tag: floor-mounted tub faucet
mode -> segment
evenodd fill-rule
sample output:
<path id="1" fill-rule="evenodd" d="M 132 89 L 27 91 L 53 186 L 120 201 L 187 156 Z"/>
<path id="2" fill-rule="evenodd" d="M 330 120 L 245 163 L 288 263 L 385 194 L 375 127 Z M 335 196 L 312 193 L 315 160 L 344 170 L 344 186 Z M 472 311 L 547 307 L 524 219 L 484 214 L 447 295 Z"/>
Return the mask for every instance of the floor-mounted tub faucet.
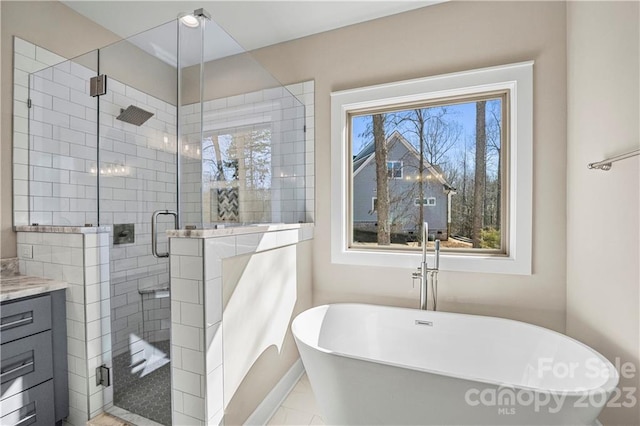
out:
<path id="1" fill-rule="evenodd" d="M 428 310 L 427 295 L 429 277 L 431 281 L 433 300 L 433 310 L 435 311 L 437 307 L 437 276 L 439 269 L 440 241 L 435 239 L 434 265 L 433 269 L 428 267 L 426 258 L 427 254 L 428 230 L 428 222 L 423 222 L 422 249 L 422 263 L 412 275 L 414 280 L 416 279 L 420 279 L 420 310 Z"/>

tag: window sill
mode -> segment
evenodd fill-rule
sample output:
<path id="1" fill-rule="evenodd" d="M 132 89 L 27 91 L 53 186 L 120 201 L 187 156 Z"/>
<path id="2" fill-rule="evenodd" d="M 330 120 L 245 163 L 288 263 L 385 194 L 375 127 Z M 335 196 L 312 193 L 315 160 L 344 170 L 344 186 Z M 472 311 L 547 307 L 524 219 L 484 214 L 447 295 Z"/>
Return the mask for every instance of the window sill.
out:
<path id="1" fill-rule="evenodd" d="M 520 256 L 508 255 L 510 256 L 491 254 L 466 254 L 440 253 L 440 271 L 447 271 L 506 274 L 525 275 L 531 275 L 530 254 L 525 253 Z M 359 266 L 372 266 L 414 269 L 421 265 L 422 253 L 413 252 L 407 253 L 377 250 L 349 249 L 351 250 L 332 251 L 332 263 Z M 427 254 L 427 264 L 434 265 L 434 255 L 431 249 Z"/>

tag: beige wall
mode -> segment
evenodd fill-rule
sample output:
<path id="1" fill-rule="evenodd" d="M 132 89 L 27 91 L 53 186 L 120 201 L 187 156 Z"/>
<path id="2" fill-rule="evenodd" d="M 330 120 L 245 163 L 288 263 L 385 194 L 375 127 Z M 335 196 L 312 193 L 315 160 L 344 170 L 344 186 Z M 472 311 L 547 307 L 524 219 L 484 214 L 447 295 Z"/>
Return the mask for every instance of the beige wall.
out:
<path id="1" fill-rule="evenodd" d="M 640 147 L 640 8 L 638 2 L 569 2 L 567 6 L 568 76 L 568 204 L 567 308 L 567 333 L 593 347 L 612 361 L 619 357 L 624 362 L 633 362 L 637 370 L 640 366 L 639 358 L 640 214 L 640 162 L 637 157 L 614 164 L 612 170 L 607 172 L 586 169 L 587 164 Z M 637 403 L 633 408 L 607 408 L 600 418 L 606 424 L 640 424 L 640 410 Z M 635 377 L 621 380 L 620 387 L 639 387 L 637 371 Z"/>
<path id="2" fill-rule="evenodd" d="M 39 2 L 21 1 L 1 1 L 0 5 L 1 11 L 1 101 L 2 105 L 0 138 L 1 142 L 0 150 L 1 154 L 0 165 L 1 173 L 0 206 L 0 226 L 1 234 L 0 257 L 16 256 L 16 235 L 12 230 L 12 125 L 13 36 L 17 36 L 65 57 L 73 57 L 117 40 L 117 36 L 76 13 L 61 3 L 48 1 Z"/>
<path id="3" fill-rule="evenodd" d="M 175 67 L 171 66 L 139 48 L 135 45 L 125 40 L 106 47 L 98 46 L 100 50 L 100 72 L 116 80 L 162 100 L 172 105 L 176 105 L 177 93 L 177 71 Z M 173 23 L 162 27 L 170 33 Z M 121 107 L 126 108 L 128 104 Z"/>
<path id="4" fill-rule="evenodd" d="M 534 60 L 534 171 L 533 276 L 518 276 L 441 272 L 439 303 L 443 310 L 492 315 L 523 320 L 562 331 L 565 327 L 566 222 L 565 218 L 566 190 L 565 168 L 566 160 L 566 73 L 565 4 L 558 2 L 450 2 L 325 33 L 255 51 L 256 58 L 284 84 L 315 78 L 316 90 L 316 236 L 314 242 L 314 304 L 342 301 L 357 301 L 418 307 L 418 288 L 413 288 L 410 269 L 368 268 L 332 264 L 330 260 L 330 178 L 332 171 L 330 160 L 330 92 L 375 84 L 529 60 Z"/>
<path id="5" fill-rule="evenodd" d="M 250 53 L 244 53 L 217 60 L 206 62 L 204 68 L 204 84 L 202 96 L 203 101 L 218 99 L 280 86 L 279 82 L 260 65 Z M 199 79 L 201 67 L 196 65 L 184 69 L 182 73 L 182 104 L 197 103 L 200 99 L 200 86 Z M 207 40 L 206 42 L 215 42 L 215 40 Z"/>
<path id="6" fill-rule="evenodd" d="M 250 255 L 228 258 L 223 262 L 224 336 L 225 393 L 233 391 L 233 395 L 225 394 L 225 399 L 231 399 L 225 409 L 225 425 L 242 425 L 299 357 L 290 327 L 291 321 L 300 313 L 312 306 L 311 256 L 312 250 L 312 241 L 306 241 L 295 245 Z M 252 364 L 237 389 L 228 389 L 227 370 L 245 369 L 247 360 L 238 354 L 250 353 L 262 336 L 251 335 L 252 332 L 263 333 L 264 329 L 258 326 L 241 335 L 228 335 L 227 329 L 236 328 L 236 324 L 228 324 L 232 319 L 227 310 L 229 301 L 233 296 L 240 281 L 244 285 L 254 285 L 266 288 L 266 291 L 277 292 L 279 296 L 291 292 L 296 296 L 291 315 L 282 316 L 290 313 L 273 311 L 277 307 L 267 307 L 259 295 L 260 289 L 255 292 L 256 297 L 246 301 L 242 305 L 245 310 L 241 314 L 242 322 L 251 323 L 256 313 L 260 315 L 266 313 L 274 319 L 267 328 L 278 326 L 275 321 L 279 318 L 284 321 L 279 325 L 287 328 L 283 340 L 267 347 Z M 282 256 L 289 257 L 289 261 L 295 263 L 295 270 L 284 270 Z M 284 277 L 291 274 L 292 289 L 283 288 Z M 227 353 L 228 347 L 238 348 L 240 344 L 247 349 Z M 265 274 L 266 269 L 274 272 Z"/>

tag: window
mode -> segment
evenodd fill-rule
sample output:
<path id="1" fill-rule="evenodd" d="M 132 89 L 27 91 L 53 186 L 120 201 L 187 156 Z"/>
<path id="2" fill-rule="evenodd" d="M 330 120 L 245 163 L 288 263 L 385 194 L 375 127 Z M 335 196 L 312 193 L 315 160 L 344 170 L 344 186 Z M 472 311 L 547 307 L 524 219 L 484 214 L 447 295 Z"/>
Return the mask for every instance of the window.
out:
<path id="1" fill-rule="evenodd" d="M 202 182 L 202 194 L 191 194 L 185 189 L 185 198 L 201 200 L 203 223 L 266 221 L 271 217 L 272 179 L 272 132 L 270 126 L 261 123 L 255 125 L 233 128 L 220 129 L 206 134 L 202 141 L 202 151 L 193 149 L 185 150 L 183 156 L 189 156 L 195 162 L 200 164 L 201 170 L 196 177 L 193 173 L 184 175 Z M 186 187 L 192 188 L 193 184 Z"/>
<path id="2" fill-rule="evenodd" d="M 402 179 L 403 177 L 403 162 L 401 161 L 388 161 L 387 164 L 387 174 L 388 178 L 393 179 Z"/>
<path id="3" fill-rule="evenodd" d="M 434 197 L 430 197 L 426 198 L 423 198 L 422 201 L 422 205 L 427 206 L 436 206 L 436 198 Z M 414 201 L 414 205 L 417 206 L 419 206 L 421 201 L 421 199 L 417 198 Z"/>
<path id="4" fill-rule="evenodd" d="M 460 251 L 481 251 L 494 254 L 505 254 L 506 228 L 501 227 L 506 210 L 502 204 L 508 202 L 508 191 L 504 190 L 505 171 L 503 151 L 508 148 L 508 134 L 503 123 L 508 117 L 507 105 L 508 89 L 405 104 L 358 110 L 348 114 L 350 133 L 349 143 L 353 159 L 352 180 L 351 222 L 352 236 L 350 246 L 354 248 L 363 246 L 369 249 L 421 250 L 423 223 L 428 223 L 429 235 L 439 239 L 443 250 Z M 382 189 L 387 198 L 383 204 L 378 196 L 373 216 L 361 193 L 370 194 L 373 188 Z M 386 173 L 379 177 L 379 162 L 386 165 Z M 442 196 L 447 202 L 437 203 L 436 196 Z M 379 221 L 389 224 L 386 228 L 376 225 Z M 384 186 L 379 186 L 382 177 Z M 378 125 L 373 125 L 377 117 Z"/>
<path id="5" fill-rule="evenodd" d="M 420 237 L 423 222 L 429 223 L 429 240 L 439 239 L 443 248 L 442 269 L 527 274 L 531 273 L 532 62 L 528 62 L 332 93 L 332 169 L 344 171 L 332 175 L 332 261 L 338 263 L 416 267 L 422 242 Z M 387 179 L 379 180 L 380 162 L 386 162 Z M 375 201 L 367 202 L 372 192 L 376 194 Z"/>

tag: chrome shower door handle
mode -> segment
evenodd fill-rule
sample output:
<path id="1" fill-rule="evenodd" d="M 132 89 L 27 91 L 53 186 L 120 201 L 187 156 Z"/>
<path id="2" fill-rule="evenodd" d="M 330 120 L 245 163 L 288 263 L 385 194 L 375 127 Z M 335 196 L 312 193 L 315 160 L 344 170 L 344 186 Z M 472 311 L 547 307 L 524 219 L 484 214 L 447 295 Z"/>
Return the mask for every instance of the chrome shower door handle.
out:
<path id="1" fill-rule="evenodd" d="M 174 216 L 175 229 L 178 229 L 178 217 L 177 212 L 168 210 L 159 210 L 152 213 L 151 228 L 151 243 L 152 253 L 154 257 L 159 258 L 164 258 L 169 257 L 169 252 L 163 253 L 158 253 L 157 246 L 157 237 L 156 233 L 157 221 L 157 217 L 160 215 L 170 215 Z"/>

